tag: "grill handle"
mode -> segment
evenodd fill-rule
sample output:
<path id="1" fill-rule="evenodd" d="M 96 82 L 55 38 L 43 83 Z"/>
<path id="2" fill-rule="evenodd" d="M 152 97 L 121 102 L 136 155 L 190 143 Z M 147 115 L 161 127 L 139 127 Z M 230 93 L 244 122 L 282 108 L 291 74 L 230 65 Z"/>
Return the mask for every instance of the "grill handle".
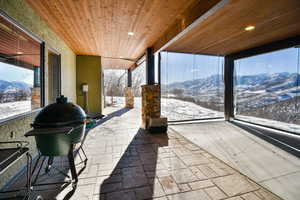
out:
<path id="1" fill-rule="evenodd" d="M 74 128 L 72 127 L 54 127 L 52 128 L 35 128 L 32 130 L 28 131 L 25 135 L 25 137 L 32 136 L 50 135 L 59 134 L 68 134 L 72 132 Z"/>

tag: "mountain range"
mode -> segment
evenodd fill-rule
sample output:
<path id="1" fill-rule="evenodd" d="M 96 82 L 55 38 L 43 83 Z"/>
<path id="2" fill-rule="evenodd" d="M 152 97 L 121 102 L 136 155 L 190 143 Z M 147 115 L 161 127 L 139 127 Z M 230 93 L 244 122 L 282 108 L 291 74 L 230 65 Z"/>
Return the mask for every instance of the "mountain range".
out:
<path id="1" fill-rule="evenodd" d="M 21 81 L 13 81 L 9 82 L 11 81 L 0 80 L 0 92 L 3 93 L 11 93 L 16 92 L 21 90 L 30 91 L 30 90 L 32 87 L 32 85 L 26 83 Z"/>
<path id="2" fill-rule="evenodd" d="M 252 106 L 256 107 L 262 105 L 271 104 L 280 101 L 289 99 L 295 97 L 299 93 L 300 95 L 300 87 L 297 86 L 300 84 L 300 75 L 296 73 L 281 72 L 283 73 L 271 73 L 273 74 L 264 73 L 253 75 L 234 76 L 235 88 L 235 93 L 236 97 L 238 103 L 242 103 L 247 104 L 247 106 Z M 223 96 L 224 86 L 223 75 L 213 75 L 206 78 L 195 79 L 188 81 L 172 83 L 167 85 L 163 85 L 162 88 L 163 90 L 167 88 L 171 91 L 176 88 L 184 89 L 184 95 L 192 96 L 197 99 L 203 100 L 209 96 L 210 101 L 213 97 L 218 95 L 219 99 L 221 93 Z M 252 105 L 248 105 L 249 103 Z"/>

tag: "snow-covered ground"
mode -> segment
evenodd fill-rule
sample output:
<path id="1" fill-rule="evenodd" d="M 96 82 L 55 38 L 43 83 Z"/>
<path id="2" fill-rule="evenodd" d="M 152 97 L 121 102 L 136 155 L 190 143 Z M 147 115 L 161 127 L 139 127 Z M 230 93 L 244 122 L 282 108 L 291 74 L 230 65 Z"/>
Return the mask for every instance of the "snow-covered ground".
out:
<path id="1" fill-rule="evenodd" d="M 174 99 L 170 99 L 162 98 L 161 103 L 161 109 L 162 115 L 168 117 L 168 120 L 172 121 L 177 120 L 185 120 L 194 119 L 209 118 L 222 117 L 224 116 L 223 112 L 219 112 L 209 109 L 202 107 L 191 102 L 187 102 L 180 100 Z M 114 106 L 118 106 L 123 107 L 125 103 L 125 98 L 123 97 L 114 97 Z M 140 108 L 141 106 L 141 97 L 135 97 L 135 101 L 134 104 L 136 108 Z M 106 97 L 106 101 L 107 103 L 111 103 L 111 97 Z"/>
<path id="2" fill-rule="evenodd" d="M 9 102 L 7 103 L 0 103 L 0 120 L 16 115 L 21 114 L 27 112 L 29 112 L 31 109 L 31 101 L 29 100 L 26 101 Z"/>
<path id="3" fill-rule="evenodd" d="M 170 99 L 162 98 L 161 103 L 162 114 L 163 116 L 167 116 L 169 121 L 182 120 L 196 119 L 209 118 L 222 117 L 224 116 L 223 112 L 220 112 L 205 108 L 198 105 L 194 103 L 175 99 Z"/>
<path id="4" fill-rule="evenodd" d="M 224 116 L 223 112 L 219 112 L 209 109 L 200 106 L 193 103 L 175 99 L 170 99 L 162 98 L 161 103 L 162 115 L 168 117 L 168 121 L 194 119 L 209 118 L 222 117 Z M 244 116 L 238 115 L 237 118 L 243 120 L 276 128 L 293 132 L 300 134 L 300 126 L 295 124 L 291 124 L 277 121 L 254 117 Z M 114 106 L 120 107 L 124 107 L 125 103 L 125 97 L 114 97 Z M 141 98 L 136 96 L 135 101 L 135 107 L 140 109 L 141 105 Z M 106 96 L 106 100 L 109 104 L 111 102 L 111 98 Z"/>

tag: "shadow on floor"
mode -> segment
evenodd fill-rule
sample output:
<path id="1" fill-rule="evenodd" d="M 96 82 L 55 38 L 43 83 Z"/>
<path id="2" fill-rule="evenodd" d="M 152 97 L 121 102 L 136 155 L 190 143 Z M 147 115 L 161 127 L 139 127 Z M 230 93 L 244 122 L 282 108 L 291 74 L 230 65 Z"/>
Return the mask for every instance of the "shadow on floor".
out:
<path id="1" fill-rule="evenodd" d="M 98 126 L 104 123 L 109 120 L 110 120 L 115 117 L 119 117 L 131 110 L 130 108 L 122 108 L 107 115 L 103 118 L 97 122 L 96 126 Z"/>
<path id="2" fill-rule="evenodd" d="M 46 166 L 49 158 L 43 157 L 41 159 L 33 161 L 33 165 L 37 164 L 37 169 L 41 168 L 39 177 L 37 178 L 38 169 L 34 171 L 32 182 L 36 182 L 33 184 L 42 184 L 39 186 L 33 186 L 33 191 L 31 192 L 30 199 L 36 199 L 37 196 L 41 196 L 45 199 L 54 199 L 62 191 L 66 188 L 72 184 L 70 183 L 57 183 L 65 181 L 66 181 L 66 177 L 60 173 L 62 172 L 66 174 L 70 171 L 69 163 L 66 156 L 59 156 L 55 157 L 50 171 L 46 172 Z M 13 190 L 19 188 L 23 188 L 26 184 L 26 174 L 24 171 L 11 185 L 7 187 L 7 190 Z M 17 192 L 13 193 L 0 194 L 0 199 L 17 199 L 15 198 L 9 198 L 17 195 L 24 194 L 24 192 Z M 68 196 L 72 196 L 75 190 L 69 192 Z M 84 168 L 81 167 L 77 167 L 77 172 Z M 56 184 L 47 185 L 48 183 L 56 183 Z"/>
<path id="3" fill-rule="evenodd" d="M 137 133 L 127 148 L 111 173 L 109 177 L 104 180 L 99 189 L 99 199 L 152 199 L 154 191 L 155 179 L 154 179 L 156 172 L 157 162 L 158 148 L 161 147 L 168 146 L 168 134 L 163 134 L 155 135 L 147 133 L 142 129 L 139 129 Z"/>

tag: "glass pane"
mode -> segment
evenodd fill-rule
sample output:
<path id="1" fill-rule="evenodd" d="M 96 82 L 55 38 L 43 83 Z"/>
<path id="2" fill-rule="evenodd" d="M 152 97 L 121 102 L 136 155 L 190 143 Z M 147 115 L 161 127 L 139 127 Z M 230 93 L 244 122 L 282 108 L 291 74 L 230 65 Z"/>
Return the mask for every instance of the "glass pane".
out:
<path id="1" fill-rule="evenodd" d="M 16 26 L 0 16 L 0 120 L 33 110 L 41 107 L 40 70 L 40 43 L 34 40 Z"/>
<path id="2" fill-rule="evenodd" d="M 299 96 L 299 48 L 291 48 L 246 58 L 235 61 L 235 106 L 236 118 L 276 128 L 300 133 Z"/>
<path id="3" fill-rule="evenodd" d="M 141 108 L 141 86 L 146 84 L 146 65 L 145 61 L 138 65 L 132 72 L 132 86 L 134 97 L 135 97 L 134 102 L 136 108 Z"/>
<path id="4" fill-rule="evenodd" d="M 157 85 L 159 82 L 159 62 L 158 64 L 159 60 L 159 53 L 157 53 L 154 55 L 155 61 L 154 59 L 155 63 L 154 61 L 155 71 L 155 77 L 154 81 Z"/>
<path id="5" fill-rule="evenodd" d="M 109 106 L 124 107 L 125 103 L 125 89 L 127 82 L 127 70 L 126 70 L 125 70 L 106 69 L 105 71 L 104 69 L 104 84 L 105 106 Z"/>
<path id="6" fill-rule="evenodd" d="M 195 90 L 194 95 L 196 100 L 196 104 L 202 107 L 204 109 L 198 111 L 195 115 L 201 118 L 211 118 L 224 117 L 224 77 L 223 72 L 224 58 L 222 57 L 201 55 L 197 55 L 195 60 L 196 64 L 194 70 L 194 80 L 195 84 L 194 89 Z"/>
<path id="7" fill-rule="evenodd" d="M 163 52 L 161 55 L 161 76 L 162 98 L 161 103 L 162 115 L 167 116 L 169 121 L 188 120 L 208 118 L 223 117 L 223 95 L 224 91 L 223 76 L 223 57 L 190 54 Z"/>
<path id="8" fill-rule="evenodd" d="M 48 99 L 49 103 L 53 103 L 57 100 L 56 99 L 60 94 L 60 82 L 61 78 L 60 61 L 60 56 L 57 54 L 51 51 L 49 51 L 48 54 Z"/>

